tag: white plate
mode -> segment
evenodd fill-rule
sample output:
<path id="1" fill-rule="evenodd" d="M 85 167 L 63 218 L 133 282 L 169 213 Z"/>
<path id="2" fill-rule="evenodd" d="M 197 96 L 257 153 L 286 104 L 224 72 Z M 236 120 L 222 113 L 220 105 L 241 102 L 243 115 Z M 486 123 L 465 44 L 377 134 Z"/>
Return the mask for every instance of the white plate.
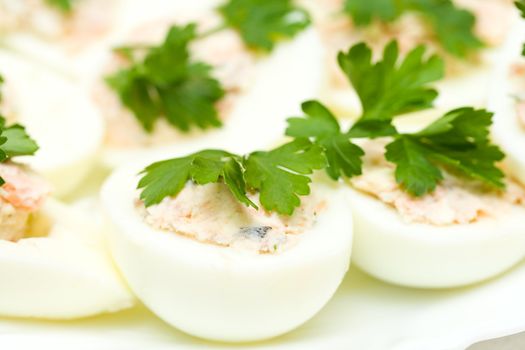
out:
<path id="1" fill-rule="evenodd" d="M 101 350 L 114 350 L 175 349 L 179 350 L 224 349 L 282 349 L 299 350 L 310 349 L 381 350 L 385 349 L 404 350 L 441 350 L 464 349 L 469 345 L 482 340 L 518 332 L 525 329 L 525 263 L 500 278 L 478 286 L 451 291 L 429 291 L 408 289 L 388 285 L 371 278 L 356 269 L 351 269 L 338 293 L 321 313 L 296 331 L 284 336 L 267 342 L 238 346 L 211 343 L 187 336 L 168 326 L 142 307 L 116 314 L 69 322 L 55 322 L 0 319 L 0 340 L 2 348 L 9 349 Z"/>
<path id="2" fill-rule="evenodd" d="M 224 349 L 282 349 L 291 350 L 318 349 L 371 350 L 449 350 L 464 349 L 469 345 L 482 340 L 515 333 L 525 330 L 525 262 L 498 278 L 473 287 L 440 291 L 417 290 L 392 286 L 369 277 L 352 267 L 343 284 L 333 299 L 316 317 L 292 333 L 266 342 L 236 346 L 206 342 L 186 335 L 168 326 L 142 306 L 120 313 L 67 322 L 38 321 L 0 318 L 0 348 L 8 350 L 50 349 L 57 350 L 114 350 L 175 349 L 179 350 Z M 78 204 L 88 210 L 96 207 L 94 200 L 86 200 Z"/>

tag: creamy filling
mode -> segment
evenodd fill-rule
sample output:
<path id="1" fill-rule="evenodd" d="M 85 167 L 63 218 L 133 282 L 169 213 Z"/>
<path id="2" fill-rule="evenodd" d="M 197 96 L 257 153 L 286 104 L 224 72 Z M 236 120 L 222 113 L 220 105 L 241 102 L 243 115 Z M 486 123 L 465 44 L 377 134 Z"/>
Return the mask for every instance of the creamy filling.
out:
<path id="1" fill-rule="evenodd" d="M 0 187 L 0 239 L 14 241 L 16 241 L 23 237 L 28 229 L 31 215 L 40 209 L 50 191 L 50 187 L 45 181 L 21 166 L 10 163 L 2 163 L 0 166 L 0 176 L 4 179 L 5 183 Z"/>
<path id="2" fill-rule="evenodd" d="M 50 40 L 61 40 L 71 49 L 77 49 L 81 46 L 98 38 L 108 30 L 113 14 L 113 5 L 109 2 L 98 0 L 76 0 L 72 14 L 63 14 L 57 9 L 47 4 L 45 0 L 0 0 L 0 34 L 15 32 L 28 32 Z"/>
<path id="3" fill-rule="evenodd" d="M 222 120 L 226 120 L 239 97 L 249 86 L 252 80 L 255 62 L 253 56 L 248 50 L 237 33 L 232 30 L 225 29 L 194 42 L 190 49 L 194 58 L 200 61 L 204 61 L 212 66 L 215 78 L 219 80 L 226 93 L 224 98 L 217 103 L 216 107 Z M 95 86 L 94 97 L 107 123 L 107 128 L 105 144 L 114 148 L 143 147 L 167 144 L 176 140 L 182 140 L 194 137 L 201 131 L 195 129 L 189 133 L 180 132 L 163 118 L 156 122 L 153 133 L 149 134 L 144 131 L 132 113 L 122 105 L 117 95 L 102 81 Z M 160 22 L 156 21 L 136 29 L 130 36 L 129 44 L 160 43 L 173 21 Z M 200 32 L 205 32 L 220 24 L 220 18 L 215 15 L 209 15 L 197 20 Z M 111 74 L 129 63 L 115 54 L 107 65 L 106 74 Z M 185 19 L 179 23 L 188 23 L 192 18 Z"/>
<path id="4" fill-rule="evenodd" d="M 205 243 L 264 254 L 281 252 L 288 249 L 296 244 L 302 234 L 314 225 L 317 215 L 322 212 L 326 205 L 324 201 L 312 196 L 303 199 L 303 203 L 292 216 L 281 216 L 274 213 L 270 214 L 262 209 L 257 210 L 243 205 L 235 199 L 227 187 L 223 184 L 209 184 L 202 186 L 188 182 L 181 192 L 174 198 L 165 198 L 160 204 L 145 208 L 141 201 L 137 199 L 136 206 L 144 221 L 153 228 L 179 234 L 196 240 Z M 259 204 L 258 195 L 250 195 L 252 201 Z"/>
<path id="5" fill-rule="evenodd" d="M 507 179 L 507 189 L 503 191 L 490 190 L 475 182 L 455 176 L 445 172 L 443 181 L 439 183 L 435 191 L 422 197 L 411 196 L 396 183 L 393 164 L 386 161 L 384 157 L 384 148 L 385 144 L 382 140 L 366 141 L 362 146 L 366 150 L 362 175 L 352 178 L 351 183 L 356 189 L 373 196 L 396 210 L 404 221 L 411 223 L 422 223 L 440 226 L 472 223 L 487 217 L 497 217 L 506 213 L 512 207 L 518 205 L 525 205 L 525 189 L 512 180 Z"/>
<path id="6" fill-rule="evenodd" d="M 460 60 L 444 51 L 436 41 L 433 31 L 429 28 L 426 20 L 418 15 L 413 13 L 404 14 L 397 20 L 391 23 L 384 23 L 376 22 L 364 28 L 355 27 L 348 15 L 340 14 L 344 0 L 331 0 L 326 2 L 318 23 L 321 34 L 330 52 L 327 56 L 331 83 L 338 87 L 347 88 L 348 84 L 347 79 L 341 71 L 333 57 L 341 50 L 347 50 L 349 46 L 360 41 L 365 41 L 374 48 L 376 53 L 381 52 L 382 48 L 393 39 L 397 39 L 401 53 L 406 53 L 419 44 L 425 44 L 434 52 L 445 58 L 448 76 L 459 75 L 473 65 L 480 64 L 481 60 L 478 54 L 469 58 L 468 63 Z M 501 44 L 510 30 L 511 21 L 514 9 L 511 1 L 505 0 L 455 0 L 456 6 L 470 10 L 476 17 L 475 34 L 486 44 L 493 46 Z"/>

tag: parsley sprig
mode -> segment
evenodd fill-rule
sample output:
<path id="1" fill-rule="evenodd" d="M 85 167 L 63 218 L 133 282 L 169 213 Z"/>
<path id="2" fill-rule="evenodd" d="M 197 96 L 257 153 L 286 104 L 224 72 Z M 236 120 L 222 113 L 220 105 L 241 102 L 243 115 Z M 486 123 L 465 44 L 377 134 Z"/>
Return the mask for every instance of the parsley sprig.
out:
<path id="1" fill-rule="evenodd" d="M 425 46 L 419 46 L 408 53 L 403 61 L 399 63 L 399 51 L 397 42 L 393 41 L 384 48 L 383 59 L 375 63 L 372 60 L 372 51 L 366 44 L 362 43 L 355 45 L 346 53 L 341 52 L 338 56 L 339 65 L 357 91 L 363 110 L 363 114 L 360 119 L 353 127 L 351 132 L 353 136 L 359 136 L 362 132 L 363 136 L 385 136 L 395 132 L 388 121 L 392 121 L 393 116 L 430 108 L 438 94 L 436 90 L 427 85 L 438 80 L 444 76 L 444 65 L 442 60 L 436 55 L 425 58 Z"/>
<path id="2" fill-rule="evenodd" d="M 525 19 L 525 0 L 518 0 L 514 2 L 514 4 L 519 11 L 521 16 L 521 18 Z M 525 43 L 522 48 L 522 56 L 525 56 Z"/>
<path id="3" fill-rule="evenodd" d="M 73 0 L 46 0 L 47 4 L 57 9 L 66 14 L 70 14 L 73 9 Z"/>
<path id="4" fill-rule="evenodd" d="M 145 48 L 139 47 L 130 47 L 118 48 L 119 52 L 124 54 L 132 63 L 130 67 L 121 70 L 106 78 L 106 82 L 118 93 L 123 104 L 130 109 L 146 131 L 152 132 L 156 121 L 160 118 L 165 117 L 171 125 L 183 131 L 188 131 L 193 125 L 203 129 L 210 127 L 220 127 L 221 123 L 215 105 L 224 96 L 224 91 L 220 84 L 211 74 L 211 67 L 203 62 L 192 60 L 189 51 L 189 45 L 197 36 L 195 23 L 183 27 L 175 26 L 171 27 L 163 43 L 159 46 Z"/>
<path id="5" fill-rule="evenodd" d="M 0 112 L 0 162 L 5 162 L 17 156 L 31 155 L 35 154 L 39 147 L 35 141 L 28 135 L 24 127 L 19 124 L 6 125 L 6 119 Z M 0 89 L 4 81 L 3 76 L 0 76 Z M 0 176 L 0 185 L 3 185 L 5 182 Z M 0 103 L 2 99 L 2 96 L 0 92 Z"/>
<path id="6" fill-rule="evenodd" d="M 525 0 L 518 0 L 514 2 L 514 3 L 516 7 L 520 12 L 521 17 L 524 18 L 525 18 Z"/>
<path id="7" fill-rule="evenodd" d="M 199 185 L 221 182 L 227 185 L 233 195 L 243 204 L 257 208 L 256 204 L 247 196 L 247 192 L 259 192 L 260 204 L 267 210 L 290 216 L 300 204 L 300 197 L 310 193 L 310 176 L 314 170 L 324 169 L 333 180 L 362 174 L 362 157 L 366 152 L 352 141 L 356 138 L 390 137 L 391 141 L 386 146 L 385 159 L 395 165 L 396 182 L 409 193 L 415 196 L 421 196 L 434 190 L 443 177 L 444 168 L 496 188 L 504 188 L 503 172 L 495 166 L 504 156 L 497 146 L 490 143 L 489 128 L 492 122 L 492 114 L 485 110 L 466 107 L 452 110 L 416 133 L 400 133 L 391 122 L 399 115 L 431 108 L 438 93 L 429 85 L 444 76 L 443 61 L 434 55 L 426 57 L 424 47 L 416 47 L 401 60 L 396 42 L 391 42 L 384 50 L 382 59 L 373 62 L 370 48 L 362 43 L 354 46 L 346 53 L 340 53 L 338 57 L 339 64 L 356 90 L 363 106 L 362 116 L 345 132 L 333 113 L 319 101 L 307 101 L 301 106 L 305 116 L 289 118 L 286 134 L 295 140 L 270 151 L 258 151 L 242 156 L 219 150 L 206 150 L 183 157 L 155 163 L 144 169 L 138 186 L 142 191 L 140 196 L 147 207 L 156 204 L 169 196 L 176 196 L 189 180 Z"/>
<path id="8" fill-rule="evenodd" d="M 164 117 L 174 127 L 184 132 L 188 131 L 193 127 L 204 129 L 222 126 L 215 104 L 224 97 L 225 92 L 219 81 L 215 79 L 212 73 L 212 67 L 205 62 L 194 60 L 190 52 L 190 45 L 195 41 L 213 34 L 227 28 L 232 28 L 238 32 L 249 48 L 265 51 L 271 51 L 279 40 L 293 37 L 309 25 L 310 21 L 308 14 L 303 10 L 293 5 L 291 0 L 230 0 L 218 9 L 225 22 L 205 33 L 197 34 L 197 26 L 194 22 L 184 26 L 172 26 L 163 43 L 158 46 L 139 45 L 118 47 L 114 50 L 129 61 L 129 65 L 106 78 L 106 82 L 118 95 L 122 104 L 130 110 L 146 132 L 152 132 L 157 120 Z M 65 6 L 70 1 L 58 0 L 49 0 Z"/>
<path id="9" fill-rule="evenodd" d="M 344 11 L 350 15 L 354 23 L 359 26 L 364 26 L 369 24 L 374 20 L 379 20 L 385 22 L 392 22 L 396 20 L 403 14 L 409 12 L 416 13 L 423 17 L 431 27 L 437 40 L 446 51 L 456 56 L 464 57 L 469 53 L 478 49 L 483 46 L 482 42 L 477 38 L 473 32 L 475 22 L 475 18 L 469 11 L 456 7 L 451 0 L 370 0 L 364 1 L 346 0 L 344 7 Z"/>
<path id="10" fill-rule="evenodd" d="M 201 185 L 220 182 L 225 184 L 230 190 L 233 196 L 245 205 L 257 208 L 256 204 L 246 196 L 248 192 L 258 191 L 261 205 L 267 210 L 290 216 L 296 207 L 300 206 L 300 196 L 308 195 L 310 191 L 309 185 L 311 181 L 309 176 L 314 170 L 324 168 L 325 160 L 321 148 L 306 139 L 297 139 L 291 142 L 269 151 L 257 151 L 244 156 L 234 154 L 221 150 L 205 150 L 184 157 L 166 160 L 154 163 L 144 169 L 137 188 L 143 189 L 140 196 L 147 207 L 158 203 L 166 197 L 175 196 L 182 190 L 188 181 Z"/>
<path id="11" fill-rule="evenodd" d="M 226 25 L 237 30 L 240 34 L 246 45 L 252 48 L 267 51 L 271 51 L 274 47 L 277 41 L 284 38 L 291 38 L 304 29 L 310 24 L 310 18 L 308 13 L 303 9 L 295 6 L 292 0 L 230 0 L 219 8 L 219 12 L 224 18 Z"/>
<path id="12" fill-rule="evenodd" d="M 441 168 L 445 167 L 494 187 L 503 188 L 503 173 L 494 165 L 504 156 L 497 146 L 491 145 L 489 136 L 492 114 L 482 109 L 462 108 L 452 110 L 419 132 L 407 134 L 399 132 L 392 124 L 393 119 L 402 114 L 430 108 L 438 93 L 427 85 L 443 77 L 443 63 L 436 55 L 424 60 L 424 47 L 414 48 L 401 62 L 398 56 L 397 44 L 393 42 L 385 48 L 382 59 L 375 63 L 372 62 L 371 51 L 365 44 L 357 44 L 346 53 L 339 54 L 339 64 L 356 90 L 363 106 L 363 114 L 348 131 L 343 132 L 335 116 L 318 101 L 309 101 L 302 105 L 305 116 L 288 119 L 287 135 L 296 138 L 307 138 L 323 149 L 328 164 L 326 171 L 331 178 L 336 180 L 342 177 L 351 177 L 362 173 L 362 158 L 364 151 L 352 142 L 353 138 L 391 137 L 392 141 L 386 147 L 385 158 L 396 165 L 395 173 L 396 180 L 406 191 L 415 196 L 421 196 L 433 191 L 443 176 Z"/>

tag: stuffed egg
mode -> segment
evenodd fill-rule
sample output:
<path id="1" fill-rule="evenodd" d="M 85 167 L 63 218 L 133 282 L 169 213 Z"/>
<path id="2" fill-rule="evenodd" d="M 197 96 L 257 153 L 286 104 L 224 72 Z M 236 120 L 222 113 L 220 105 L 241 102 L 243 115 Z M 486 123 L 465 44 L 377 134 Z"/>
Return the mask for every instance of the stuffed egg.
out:
<path id="1" fill-rule="evenodd" d="M 357 42 L 364 41 L 379 50 L 392 40 L 396 39 L 400 46 L 400 51 L 406 53 L 419 44 L 424 44 L 446 59 L 446 78 L 437 85 L 441 97 L 435 102 L 438 108 L 448 109 L 465 105 L 484 106 L 488 96 L 492 67 L 496 61 L 499 48 L 506 38 L 516 17 L 516 12 L 511 1 L 505 0 L 454 0 L 454 4 L 458 9 L 470 11 L 475 18 L 475 22 L 472 27 L 473 38 L 469 45 L 473 45 L 470 53 L 450 53 L 438 41 L 431 25 L 435 19 L 420 16 L 414 11 L 406 11 L 397 19 L 388 23 L 375 20 L 368 24 L 358 25 L 353 23 L 351 15 L 344 10 L 345 0 L 320 1 L 316 0 L 304 0 L 303 3 L 310 8 L 312 13 L 316 15 L 316 24 L 327 52 L 325 65 L 326 77 L 323 82 L 322 97 L 338 114 L 354 117 L 358 116 L 361 110 L 358 98 L 354 91 L 348 91 L 348 81 L 337 65 L 336 54 Z M 446 33 L 446 40 L 454 41 L 452 31 Z M 434 13 L 439 13 L 439 6 L 447 7 L 444 1 L 442 5 L 435 5 Z M 469 25 L 458 21 L 456 30 Z M 442 17 L 457 18 L 459 16 L 444 13 Z M 461 44 L 457 43 L 455 50 L 459 50 Z"/>
<path id="2" fill-rule="evenodd" d="M 521 20 L 519 24 L 514 28 L 512 37 L 508 41 L 504 51 L 501 55 L 495 71 L 489 103 L 489 107 L 495 112 L 494 126 L 492 131 L 494 137 L 504 150 L 507 155 L 505 165 L 510 173 L 523 184 L 525 184 L 525 155 L 522 153 L 525 146 L 525 106 L 524 102 L 525 94 L 525 58 L 521 55 L 524 39 L 525 27 Z"/>
<path id="3" fill-rule="evenodd" d="M 4 47 L 69 74 L 79 73 L 78 69 L 82 70 L 87 68 L 92 62 L 91 58 L 111 34 L 117 22 L 117 13 L 121 11 L 120 7 L 120 0 L 18 0 L 1 0 L 0 5 L 0 41 Z"/>
<path id="4" fill-rule="evenodd" d="M 144 304 L 167 323 L 194 336 L 220 341 L 237 342 L 261 340 L 285 333 L 304 323 L 319 311 L 333 295 L 348 268 L 352 241 L 352 219 L 348 212 L 348 193 L 326 179 L 315 181 L 310 195 L 302 198 L 302 204 L 290 217 L 246 207 L 237 201 L 223 183 L 199 185 L 189 181 L 176 197 L 167 197 L 158 204 L 146 208 L 140 198 L 137 189 L 139 167 L 129 167 L 116 171 L 104 184 L 101 194 L 103 207 L 109 220 L 111 249 L 116 262 L 134 292 Z M 251 200 L 258 203 L 257 194 L 249 194 Z"/>
<path id="5" fill-rule="evenodd" d="M 134 304 L 134 298 L 115 269 L 105 245 L 100 228 L 79 212 L 49 197 L 50 187 L 48 183 L 25 166 L 10 162 L 0 164 L 0 175 L 5 182 L 0 189 L 0 277 L 2 284 L 0 291 L 0 315 L 5 316 L 58 319 L 69 319 L 116 311 L 130 307 Z"/>
<path id="6" fill-rule="evenodd" d="M 180 5 L 175 2 L 158 7 L 156 13 L 143 4 L 145 16 L 116 41 L 117 50 L 109 52 L 92 86 L 92 96 L 106 122 L 103 161 L 110 167 L 121 165 L 127 161 L 144 156 L 151 152 L 165 153 L 171 150 L 190 149 L 197 144 L 201 147 L 226 147 L 241 150 L 249 143 L 251 147 L 259 148 L 266 145 L 268 139 L 276 139 L 285 124 L 285 116 L 295 113 L 300 102 L 315 95 L 320 82 L 323 52 L 319 37 L 313 29 L 306 29 L 292 39 L 280 42 L 272 52 L 257 51 L 247 46 L 237 31 L 229 28 L 220 28 L 223 20 L 215 9 L 219 2 L 207 2 L 207 9 L 202 9 L 203 4 L 187 5 L 184 11 L 169 11 L 170 5 L 175 8 Z M 217 119 L 213 123 L 191 121 L 202 115 L 203 111 L 196 111 L 187 103 L 180 103 L 178 110 L 188 111 L 189 126 L 180 127 L 170 122 L 165 113 L 146 130 L 136 113 L 125 104 L 120 93 L 107 81 L 130 67 L 130 61 L 126 51 L 117 48 L 158 47 L 168 38 L 171 26 L 185 27 L 190 23 L 194 23 L 197 37 L 188 44 L 190 62 L 197 62 L 210 66 L 210 77 L 216 80 L 222 89 L 221 98 L 215 98 L 213 106 Z M 191 10 L 192 6 L 199 9 L 198 14 Z M 178 14 L 169 18 L 168 13 Z M 158 14 L 161 8 L 167 9 Z"/>
<path id="7" fill-rule="evenodd" d="M 51 182 L 54 194 L 60 196 L 70 193 L 85 179 L 94 164 L 103 136 L 103 123 L 98 111 L 84 92 L 66 77 L 24 59 L 17 55 L 0 50 L 0 73 L 4 79 L 2 90 L 2 109 L 10 122 L 22 123 L 38 142 L 40 149 L 36 155 L 28 158 L 20 158 L 19 161 L 29 165 Z"/>
<path id="8" fill-rule="evenodd" d="M 450 288 L 479 282 L 497 275 L 510 268 L 522 259 L 525 253 L 525 187 L 508 177 L 506 191 L 490 190 L 474 181 L 445 172 L 444 178 L 433 192 L 421 197 L 414 197 L 402 189 L 395 179 L 393 165 L 384 159 L 384 142 L 379 139 L 365 142 L 362 147 L 366 152 L 362 174 L 349 180 L 352 186 L 351 200 L 354 217 L 354 248 L 352 258 L 354 263 L 369 274 L 388 282 L 405 286 L 424 288 Z"/>

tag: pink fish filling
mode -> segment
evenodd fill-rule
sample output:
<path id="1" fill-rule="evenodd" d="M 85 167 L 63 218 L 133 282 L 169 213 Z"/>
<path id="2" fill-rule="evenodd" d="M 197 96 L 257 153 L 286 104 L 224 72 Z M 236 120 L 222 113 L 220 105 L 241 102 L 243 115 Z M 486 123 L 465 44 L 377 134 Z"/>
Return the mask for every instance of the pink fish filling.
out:
<path id="1" fill-rule="evenodd" d="M 303 198 L 303 205 L 297 209 L 293 215 L 288 217 L 275 214 L 245 206 L 236 200 L 224 184 L 208 184 L 203 186 L 187 183 L 184 189 L 174 198 L 165 198 L 160 204 L 145 208 L 141 201 L 137 200 L 136 206 L 147 224 L 156 229 L 172 232 L 194 239 L 200 242 L 260 253 L 275 253 L 280 252 L 296 244 L 301 234 L 312 227 L 318 214 L 325 208 L 326 203 L 314 197 Z M 255 203 L 259 203 L 258 196 L 249 195 Z"/>
<path id="2" fill-rule="evenodd" d="M 0 239 L 15 241 L 22 238 L 27 228 L 29 218 L 31 214 L 37 212 L 42 206 L 46 198 L 50 191 L 49 185 L 42 179 L 38 177 L 19 165 L 4 163 L 0 165 L 0 176 L 4 179 L 5 183 L 0 188 Z"/>
<path id="3" fill-rule="evenodd" d="M 502 192 L 488 190 L 474 182 L 459 178 L 445 173 L 445 178 L 437 187 L 434 192 L 418 198 L 410 195 L 396 183 L 394 173 L 394 165 L 384 160 L 384 141 L 371 141 L 364 144 L 365 151 L 363 174 L 352 179 L 351 184 L 358 190 L 371 195 L 395 209 L 405 222 L 416 223 L 422 223 L 440 226 L 472 223 L 486 217 L 496 217 L 500 214 L 505 213 L 511 207 L 517 205 L 525 205 L 525 189 L 512 180 L 507 180 L 507 190 Z"/>
<path id="4" fill-rule="evenodd" d="M 213 74 L 221 83 L 226 92 L 225 96 L 217 103 L 216 107 L 220 118 L 225 121 L 239 97 L 248 87 L 252 79 L 255 60 L 239 36 L 235 31 L 226 29 L 198 40 L 191 46 L 191 51 L 196 60 L 203 61 L 214 67 Z M 182 133 L 173 127 L 164 119 L 159 119 L 152 134 L 145 133 L 136 119 L 130 111 L 122 105 L 117 95 L 103 81 L 94 88 L 94 97 L 107 123 L 106 145 L 116 148 L 156 146 L 193 137 L 195 133 Z M 157 21 L 140 27 L 130 36 L 133 42 L 141 44 L 161 41 L 164 37 L 168 28 L 175 22 L 171 21 Z M 208 15 L 197 20 L 200 33 L 216 27 L 221 19 L 215 15 Z M 125 67 L 128 62 L 116 54 L 110 61 L 105 74 L 111 74 L 120 68 Z M 183 24 L 190 22 L 192 18 L 179 21 Z"/>

